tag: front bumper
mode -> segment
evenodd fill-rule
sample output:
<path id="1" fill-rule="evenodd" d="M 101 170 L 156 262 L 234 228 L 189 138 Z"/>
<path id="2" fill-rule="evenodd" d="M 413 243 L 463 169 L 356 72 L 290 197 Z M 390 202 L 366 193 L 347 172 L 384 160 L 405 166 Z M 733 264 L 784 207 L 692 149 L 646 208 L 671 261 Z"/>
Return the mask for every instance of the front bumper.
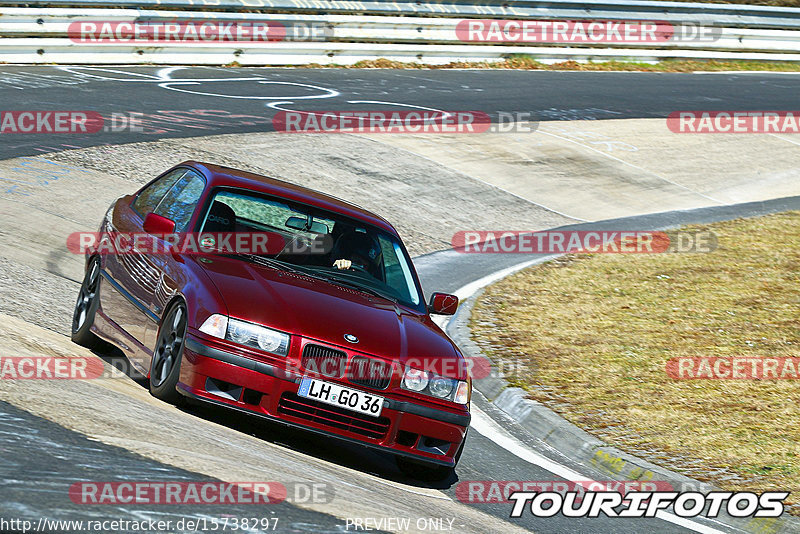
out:
<path id="1" fill-rule="evenodd" d="M 296 396 L 302 375 L 287 371 L 280 367 L 234 352 L 228 347 L 215 347 L 212 342 L 199 339 L 189 334 L 186 340 L 178 391 L 191 398 L 248 413 L 281 423 L 301 428 L 400 455 L 444 466 L 454 466 L 454 458 L 464 437 L 471 418 L 468 412 L 458 413 L 416 403 L 391 398 L 391 392 L 375 392 L 385 398 L 383 410 L 379 419 Z M 344 383 L 348 388 L 365 389 Z"/>

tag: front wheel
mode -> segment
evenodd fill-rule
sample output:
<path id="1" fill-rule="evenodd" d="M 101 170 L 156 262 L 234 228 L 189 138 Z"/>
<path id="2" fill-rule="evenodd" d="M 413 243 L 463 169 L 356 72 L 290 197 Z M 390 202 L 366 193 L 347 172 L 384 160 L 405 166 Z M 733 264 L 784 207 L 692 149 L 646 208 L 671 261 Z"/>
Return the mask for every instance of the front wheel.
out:
<path id="1" fill-rule="evenodd" d="M 179 303 L 171 308 L 161 325 L 151 363 L 150 376 L 150 391 L 156 397 L 172 404 L 181 404 L 185 398 L 176 389 L 180 373 L 180 367 L 185 340 L 187 325 L 187 316 L 185 304 Z"/>
<path id="2" fill-rule="evenodd" d="M 89 264 L 82 283 L 74 310 L 71 331 L 71 338 L 73 342 L 90 349 L 97 349 L 102 347 L 104 343 L 91 330 L 99 303 L 99 291 L 100 263 L 98 258 L 93 258 Z"/>

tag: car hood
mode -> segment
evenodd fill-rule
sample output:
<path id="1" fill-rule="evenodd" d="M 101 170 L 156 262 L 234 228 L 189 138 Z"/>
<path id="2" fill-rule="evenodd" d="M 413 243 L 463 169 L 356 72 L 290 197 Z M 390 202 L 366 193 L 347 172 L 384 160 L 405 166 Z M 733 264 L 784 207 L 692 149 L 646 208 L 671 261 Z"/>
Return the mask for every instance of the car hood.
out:
<path id="1" fill-rule="evenodd" d="M 355 290 L 334 285 L 298 274 L 278 270 L 237 259 L 214 256 L 200 263 L 222 295 L 230 316 L 271 327 L 286 332 L 340 346 L 346 349 L 391 359 L 403 365 L 411 363 L 452 378 L 466 379 L 466 371 L 461 354 L 452 342 L 426 314 L 410 311 L 387 300 Z M 348 343 L 343 337 L 350 333 L 360 340 L 357 344 Z"/>

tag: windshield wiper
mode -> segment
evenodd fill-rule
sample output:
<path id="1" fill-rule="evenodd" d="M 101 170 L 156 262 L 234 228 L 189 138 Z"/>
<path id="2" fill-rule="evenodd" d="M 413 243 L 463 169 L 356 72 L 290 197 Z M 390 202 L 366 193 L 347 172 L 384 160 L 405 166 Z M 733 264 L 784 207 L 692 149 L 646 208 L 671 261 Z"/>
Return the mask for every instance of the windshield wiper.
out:
<path id="1" fill-rule="evenodd" d="M 319 276 L 314 276 L 316 277 L 337 285 L 344 286 L 388 300 L 396 304 L 398 302 L 397 299 L 373 288 L 363 286 L 356 283 L 341 279 L 335 276 L 328 276 L 320 273 Z"/>
<path id="2" fill-rule="evenodd" d="M 298 270 L 291 267 L 287 264 L 274 259 L 253 254 L 243 253 L 239 255 L 259 264 L 276 269 L 296 273 L 305 274 Z"/>
<path id="3" fill-rule="evenodd" d="M 307 271 L 294 268 L 283 262 L 267 257 L 250 254 L 239 254 L 242 256 L 262 265 L 281 270 L 298 274 L 335 285 L 347 287 L 388 300 L 396 304 L 398 302 L 396 298 L 392 297 L 372 288 L 362 286 L 353 282 L 347 281 L 334 276 L 329 276 L 319 273 L 312 273 Z"/>

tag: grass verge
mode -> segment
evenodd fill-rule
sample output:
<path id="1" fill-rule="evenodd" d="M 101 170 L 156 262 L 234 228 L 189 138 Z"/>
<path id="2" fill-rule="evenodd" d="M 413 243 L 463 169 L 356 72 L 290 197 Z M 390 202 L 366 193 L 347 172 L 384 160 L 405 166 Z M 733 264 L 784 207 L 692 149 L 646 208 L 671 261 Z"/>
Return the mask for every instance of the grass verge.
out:
<path id="1" fill-rule="evenodd" d="M 487 288 L 475 306 L 471 322 L 473 338 L 490 357 L 518 364 L 514 383 L 528 391 L 530 397 L 550 407 L 571 422 L 630 453 L 729 490 L 792 490 L 788 500 L 794 514 L 800 509 L 800 380 L 674 380 L 665 373 L 665 363 L 672 357 L 800 357 L 800 211 L 691 228 L 714 230 L 720 243 L 716 251 L 706 254 L 602 255 L 574 255 L 525 270 Z"/>
<path id="2" fill-rule="evenodd" d="M 473 69 L 524 70 L 598 71 L 672 72 L 723 71 L 758 71 L 781 72 L 800 72 L 800 62 L 758 61 L 733 60 L 729 61 L 703 60 L 665 60 L 655 64 L 620 61 L 594 62 L 582 63 L 571 60 L 553 64 L 544 64 L 526 55 L 516 55 L 499 62 L 458 62 L 441 65 L 428 65 L 423 63 L 394 61 L 383 58 L 360 61 L 352 65 L 322 64 L 313 63 L 292 66 L 298 68 L 330 68 L 363 69 L 377 68 L 388 69 Z"/>
<path id="3" fill-rule="evenodd" d="M 781 7 L 800 7 L 800 0 L 703 0 L 703 3 L 719 3 L 730 4 L 753 5 L 778 6 Z M 681 2 L 695 2 L 698 0 L 675 0 Z"/>

